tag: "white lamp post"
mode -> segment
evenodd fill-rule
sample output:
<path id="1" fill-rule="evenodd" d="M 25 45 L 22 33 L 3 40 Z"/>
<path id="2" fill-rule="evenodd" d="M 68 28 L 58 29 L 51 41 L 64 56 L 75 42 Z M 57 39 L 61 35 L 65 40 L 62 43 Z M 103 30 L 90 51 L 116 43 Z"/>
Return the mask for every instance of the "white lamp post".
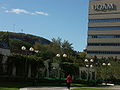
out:
<path id="1" fill-rule="evenodd" d="M 27 61 L 26 59 L 25 66 L 25 71 L 27 74 Z M 29 51 L 33 52 L 35 50 L 33 49 L 35 48 L 31 47 L 30 46 Z M 27 50 L 25 46 L 22 46 L 21 49 L 25 51 L 26 50 Z M 26 54 L 28 54 L 27 52 Z"/>
<path id="2" fill-rule="evenodd" d="M 60 73 L 59 74 L 61 80 L 61 65 L 59 64 L 60 65 L 59 69 Z M 66 58 L 67 56 L 67 54 L 63 54 L 62 57 Z M 60 54 L 56 54 L 56 57 L 61 57 L 61 55 Z M 60 62 L 61 64 L 61 61 Z"/>
<path id="3" fill-rule="evenodd" d="M 27 59 L 25 62 L 25 79 L 27 75 L 27 73 L 26 75 L 27 71 Z M 20 48 L 25 51 L 27 49 L 25 48 L 27 47 L 23 46 Z"/>
<path id="4" fill-rule="evenodd" d="M 86 65 L 85 65 L 88 69 L 88 77 L 87 75 L 88 82 L 89 84 L 90 77 L 90 73 L 89 75 L 90 71 L 90 67 L 91 69 L 93 67 L 92 63 L 95 61 L 92 59 L 85 59 L 85 61 Z"/>
<path id="5" fill-rule="evenodd" d="M 26 78 L 28 74 L 28 77 L 31 77 L 31 65 L 29 65 L 29 69 L 27 73 L 27 61 L 26 59 L 25 66 L 25 74 L 26 72 L 25 76 Z M 30 46 L 29 51 L 37 53 L 40 52 L 38 50 L 34 50 L 34 49 L 35 48 L 31 47 Z M 21 47 L 22 50 L 26 50 L 26 47 L 24 46 Z M 28 54 L 28 53 L 27 52 L 27 54 Z M 34 84 L 34 81 L 33 82 Z"/>
<path id="6" fill-rule="evenodd" d="M 106 79 L 107 75 L 107 66 L 110 66 L 112 64 L 110 63 L 104 63 L 101 65 L 105 66 L 105 73 L 106 71 L 105 76 L 105 83 L 107 86 L 107 77 Z"/>

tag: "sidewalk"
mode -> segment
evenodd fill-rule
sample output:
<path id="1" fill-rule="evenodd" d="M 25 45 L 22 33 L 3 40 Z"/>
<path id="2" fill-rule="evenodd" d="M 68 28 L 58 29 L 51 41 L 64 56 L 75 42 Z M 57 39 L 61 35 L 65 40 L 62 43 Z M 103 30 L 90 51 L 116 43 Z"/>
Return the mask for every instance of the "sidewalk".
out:
<path id="1" fill-rule="evenodd" d="M 19 90 L 69 90 L 65 87 L 28 87 L 26 88 L 22 88 Z M 71 89 L 75 88 L 79 88 L 77 87 L 71 87 Z"/>
<path id="2" fill-rule="evenodd" d="M 47 86 L 49 87 L 30 87 L 22 88 L 19 90 L 69 90 L 65 87 L 51 87 Z M 116 86 L 103 87 L 71 87 L 71 89 L 76 88 L 106 88 L 114 90 L 120 90 L 120 86 L 118 85 L 114 85 Z"/>

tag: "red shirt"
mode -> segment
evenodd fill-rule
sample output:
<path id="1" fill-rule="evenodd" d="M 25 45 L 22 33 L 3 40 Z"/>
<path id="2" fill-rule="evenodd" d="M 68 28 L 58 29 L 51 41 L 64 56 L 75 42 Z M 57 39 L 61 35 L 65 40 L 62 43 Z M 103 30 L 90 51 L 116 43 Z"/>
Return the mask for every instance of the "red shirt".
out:
<path id="1" fill-rule="evenodd" d="M 66 79 L 67 79 L 67 83 L 71 83 L 72 82 L 72 78 L 69 74 Z"/>

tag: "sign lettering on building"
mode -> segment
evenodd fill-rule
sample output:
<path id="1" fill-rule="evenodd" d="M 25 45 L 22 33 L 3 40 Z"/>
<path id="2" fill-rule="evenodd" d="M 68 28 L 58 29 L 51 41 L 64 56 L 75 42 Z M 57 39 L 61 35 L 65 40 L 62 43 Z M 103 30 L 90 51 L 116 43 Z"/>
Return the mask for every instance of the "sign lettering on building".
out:
<path id="1" fill-rule="evenodd" d="M 103 12 L 109 11 L 116 10 L 116 5 L 114 4 L 108 4 L 104 3 L 106 4 L 99 4 L 93 5 L 93 9 L 96 11 L 105 11 Z"/>

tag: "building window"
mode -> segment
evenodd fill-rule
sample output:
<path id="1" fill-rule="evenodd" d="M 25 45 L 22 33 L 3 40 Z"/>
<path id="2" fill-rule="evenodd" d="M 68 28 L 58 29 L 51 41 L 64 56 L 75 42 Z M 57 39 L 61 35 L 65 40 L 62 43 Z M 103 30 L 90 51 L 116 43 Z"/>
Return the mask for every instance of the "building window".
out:
<path id="1" fill-rule="evenodd" d="M 120 43 L 88 43 L 88 46 L 120 46 Z"/>
<path id="2" fill-rule="evenodd" d="M 114 18 L 112 19 L 89 19 L 89 23 L 93 23 L 100 22 L 120 22 L 120 18 Z"/>
<path id="3" fill-rule="evenodd" d="M 120 35 L 88 35 L 88 38 L 120 38 Z"/>
<path id="4" fill-rule="evenodd" d="M 88 30 L 120 30 L 120 27 L 88 27 Z"/>
<path id="5" fill-rule="evenodd" d="M 87 51 L 88 54 L 120 54 L 120 51 Z"/>

